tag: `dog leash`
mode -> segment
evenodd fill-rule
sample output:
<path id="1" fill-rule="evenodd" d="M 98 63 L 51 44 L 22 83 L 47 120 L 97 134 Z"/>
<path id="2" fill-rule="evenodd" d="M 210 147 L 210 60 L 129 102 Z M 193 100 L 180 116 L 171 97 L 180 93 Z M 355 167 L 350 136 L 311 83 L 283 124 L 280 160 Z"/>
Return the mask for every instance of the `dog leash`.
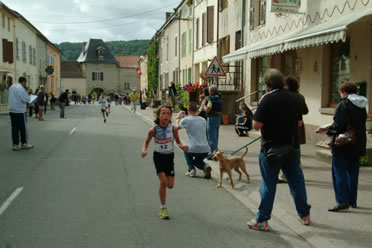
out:
<path id="1" fill-rule="evenodd" d="M 235 154 L 244 148 L 252 144 L 262 138 L 262 136 L 259 136 L 259 137 L 255 139 L 249 143 L 243 146 L 237 150 L 230 154 L 233 155 Z"/>

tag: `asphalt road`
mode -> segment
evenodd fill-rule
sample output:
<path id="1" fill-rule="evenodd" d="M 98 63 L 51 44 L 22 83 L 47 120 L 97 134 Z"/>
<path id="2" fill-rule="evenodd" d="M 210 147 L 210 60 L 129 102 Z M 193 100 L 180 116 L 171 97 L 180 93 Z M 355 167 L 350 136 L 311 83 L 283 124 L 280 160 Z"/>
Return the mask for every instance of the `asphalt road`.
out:
<path id="1" fill-rule="evenodd" d="M 104 125 L 98 105 L 80 106 L 70 106 L 66 110 L 67 119 L 59 119 L 57 111 L 47 113 L 45 122 L 40 122 L 34 119 L 28 121 L 30 143 L 36 146 L 33 150 L 11 151 L 10 125 L 0 126 L 0 248 L 62 248 L 84 247 L 88 248 L 153 247 L 290 247 L 295 245 L 282 237 L 282 233 L 276 231 L 264 232 L 249 230 L 245 223 L 256 216 L 225 189 L 216 189 L 216 179 L 191 178 L 184 176 L 186 166 L 183 154 L 177 149 L 175 157 L 176 171 L 175 188 L 168 192 L 167 206 L 169 210 L 170 220 L 161 220 L 158 215 L 160 205 L 158 194 L 158 180 L 152 160 L 152 146 L 146 159 L 140 158 L 141 148 L 150 126 L 122 106 L 113 107 L 108 122 Z M 304 242 L 301 246 L 308 247 Z"/>

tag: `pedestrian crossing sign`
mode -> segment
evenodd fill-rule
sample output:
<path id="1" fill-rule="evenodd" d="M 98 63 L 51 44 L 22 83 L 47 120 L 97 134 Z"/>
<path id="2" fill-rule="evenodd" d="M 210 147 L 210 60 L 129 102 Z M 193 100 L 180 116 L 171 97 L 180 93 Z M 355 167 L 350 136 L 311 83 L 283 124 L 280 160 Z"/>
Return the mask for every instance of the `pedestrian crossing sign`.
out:
<path id="1" fill-rule="evenodd" d="M 204 75 L 204 77 L 222 77 L 226 76 L 226 74 L 221 65 L 216 55 L 210 64 Z"/>

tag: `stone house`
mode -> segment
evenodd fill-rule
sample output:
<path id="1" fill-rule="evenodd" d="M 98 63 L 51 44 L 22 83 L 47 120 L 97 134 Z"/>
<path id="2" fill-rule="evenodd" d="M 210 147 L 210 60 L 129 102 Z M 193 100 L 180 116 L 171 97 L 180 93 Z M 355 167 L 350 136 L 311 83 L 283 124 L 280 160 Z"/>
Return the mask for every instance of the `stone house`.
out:
<path id="1" fill-rule="evenodd" d="M 131 92 L 133 88 L 140 89 L 140 81 L 135 69 L 139 60 L 139 56 L 113 56 L 110 50 L 102 39 L 91 39 L 82 47 L 82 51 L 75 64 L 70 61 L 63 64 L 61 73 L 62 75 L 62 85 L 61 90 L 67 89 L 75 89 L 82 95 L 87 95 L 95 91 L 97 96 L 103 91 L 109 94 L 113 94 L 118 93 L 122 94 Z M 77 84 L 74 87 L 74 82 Z M 84 80 L 83 86 L 81 85 Z"/>

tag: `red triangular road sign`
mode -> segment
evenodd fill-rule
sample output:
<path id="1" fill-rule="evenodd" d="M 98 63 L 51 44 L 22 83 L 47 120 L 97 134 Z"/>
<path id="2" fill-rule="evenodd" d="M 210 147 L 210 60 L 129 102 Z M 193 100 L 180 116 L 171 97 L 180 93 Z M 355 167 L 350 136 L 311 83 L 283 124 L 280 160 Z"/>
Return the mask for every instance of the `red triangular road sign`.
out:
<path id="1" fill-rule="evenodd" d="M 226 74 L 221 65 L 216 55 L 210 64 L 204 75 L 204 77 L 222 77 L 226 76 Z"/>

